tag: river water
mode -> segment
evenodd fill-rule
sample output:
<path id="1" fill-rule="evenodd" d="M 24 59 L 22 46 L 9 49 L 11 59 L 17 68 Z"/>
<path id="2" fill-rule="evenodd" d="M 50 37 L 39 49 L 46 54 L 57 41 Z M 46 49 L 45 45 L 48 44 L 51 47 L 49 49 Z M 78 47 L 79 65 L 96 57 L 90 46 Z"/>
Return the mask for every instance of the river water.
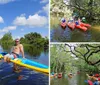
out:
<path id="1" fill-rule="evenodd" d="M 51 42 L 100 42 L 100 26 L 93 26 L 86 31 L 87 32 L 83 32 L 83 31 L 79 29 L 71 30 L 71 29 L 67 27 L 64 29 L 61 28 L 61 26 L 57 26 L 59 27 L 53 28 L 51 29 L 50 34 L 50 38 Z"/>
<path id="2" fill-rule="evenodd" d="M 48 82 L 49 78 L 47 75 L 46 75 L 32 70 L 24 68 L 23 69 L 20 73 L 17 73 L 13 72 L 13 65 L 14 64 L 10 63 L 9 64 L 4 62 L 3 61 L 2 59 L 0 62 L 0 85 L 48 85 L 49 81 Z M 48 65 L 49 58 L 48 57 L 48 50 L 40 49 L 42 50 L 38 49 L 34 48 L 36 47 L 31 48 L 33 47 L 29 48 L 31 47 L 24 47 L 25 49 L 25 57 L 32 60 L 36 61 L 43 64 Z M 4 51 L 9 52 L 11 51 L 7 48 L 7 49 L 4 47 L 0 46 L 0 52 Z"/>
<path id="3" fill-rule="evenodd" d="M 51 79 L 51 84 L 49 85 L 87 85 L 87 83 L 85 83 L 85 80 L 87 80 L 86 74 L 84 73 L 79 73 L 81 74 L 77 74 L 72 77 L 73 78 L 68 78 L 68 76 L 62 77 L 64 78 L 55 78 Z"/>

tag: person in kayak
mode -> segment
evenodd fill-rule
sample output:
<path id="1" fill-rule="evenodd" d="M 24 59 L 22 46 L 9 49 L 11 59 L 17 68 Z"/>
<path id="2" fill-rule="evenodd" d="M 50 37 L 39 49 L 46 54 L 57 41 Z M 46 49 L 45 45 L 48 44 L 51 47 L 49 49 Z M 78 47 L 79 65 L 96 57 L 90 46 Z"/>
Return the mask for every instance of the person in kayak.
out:
<path id="1" fill-rule="evenodd" d="M 74 21 L 73 17 L 70 17 L 69 21 L 68 19 L 68 23 L 73 23 Z"/>
<path id="2" fill-rule="evenodd" d="M 9 62 L 11 58 L 12 59 L 19 58 L 20 56 L 18 55 L 22 54 L 22 57 L 25 58 L 24 53 L 23 45 L 21 43 L 20 45 L 20 40 L 19 39 L 15 39 L 15 44 L 12 48 L 12 50 L 11 54 L 7 54 L 4 56 L 4 60 L 5 62 Z M 15 63 L 14 65 L 14 69 L 15 71 L 18 70 L 18 67 Z"/>
<path id="3" fill-rule="evenodd" d="M 80 25 L 80 21 L 79 23 L 80 19 L 81 18 L 76 17 L 75 16 L 74 21 L 76 25 Z"/>
<path id="4" fill-rule="evenodd" d="M 81 22 L 86 23 L 86 18 L 84 17 L 83 16 Z"/>
<path id="5" fill-rule="evenodd" d="M 62 23 L 65 23 L 66 21 L 67 20 L 63 17 L 61 20 Z"/>
<path id="6" fill-rule="evenodd" d="M 95 74 L 96 75 L 90 74 L 91 75 L 86 74 L 88 77 L 89 78 L 88 81 L 91 81 L 93 82 L 93 84 L 89 84 L 89 82 L 87 83 L 90 85 L 99 85 L 100 84 L 99 81 L 99 77 L 98 79 L 99 75 Z"/>

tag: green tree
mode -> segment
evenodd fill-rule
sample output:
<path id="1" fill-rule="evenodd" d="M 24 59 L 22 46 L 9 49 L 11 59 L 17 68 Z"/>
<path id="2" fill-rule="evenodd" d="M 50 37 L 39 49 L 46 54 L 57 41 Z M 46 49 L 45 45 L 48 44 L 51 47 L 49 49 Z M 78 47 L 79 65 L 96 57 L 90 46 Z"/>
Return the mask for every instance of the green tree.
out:
<path id="1" fill-rule="evenodd" d="M 100 13 L 100 0 L 79 0 L 81 1 L 77 0 L 69 0 L 69 4 L 64 3 L 67 5 L 65 6 L 67 6 L 71 9 L 72 8 L 74 12 L 74 10 L 78 11 L 78 12 L 80 16 L 81 17 L 85 16 L 87 19 L 87 20 L 91 22 L 92 21 L 97 21 L 95 20 L 99 21 L 100 19 L 100 15 L 99 17 Z"/>
<path id="2" fill-rule="evenodd" d="M 65 52 L 69 52 L 75 56 L 77 58 L 83 60 L 86 64 L 91 66 L 92 67 L 96 67 L 96 69 L 100 70 L 100 45 L 96 44 L 72 44 L 74 45 L 69 44 L 65 44 L 65 46 L 61 47 L 64 49 Z M 67 49 L 66 51 L 64 47 L 67 47 L 68 51 Z"/>
<path id="3" fill-rule="evenodd" d="M 22 37 L 20 39 L 20 43 L 25 44 L 23 43 L 27 43 L 26 39 Z"/>
<path id="4" fill-rule="evenodd" d="M 5 33 L 3 37 L 1 39 L 1 43 L 13 43 L 13 40 L 12 35 L 9 31 L 8 33 Z"/>
<path id="5" fill-rule="evenodd" d="M 54 17 L 52 16 L 56 15 L 56 17 L 63 15 L 65 15 L 69 20 L 69 18 L 72 14 L 73 11 L 75 14 L 75 12 L 78 13 L 79 17 L 86 17 L 86 18 L 89 23 L 95 22 L 96 23 L 100 23 L 100 0 L 79 0 L 81 1 L 77 0 L 51 0 L 51 8 L 50 6 L 51 10 L 51 16 Z"/>
<path id="6" fill-rule="evenodd" d="M 43 47 L 48 45 L 49 40 L 47 38 L 43 38 L 40 34 L 35 32 L 36 33 L 30 32 L 32 33 L 27 34 L 24 36 L 26 41 L 27 41 L 27 44 L 35 45 L 39 47 Z"/>
<path id="7" fill-rule="evenodd" d="M 31 44 L 35 44 L 36 40 L 37 39 L 42 38 L 41 35 L 35 32 L 36 33 L 30 32 L 32 33 L 27 34 L 24 36 L 28 43 Z"/>
<path id="8" fill-rule="evenodd" d="M 64 52 L 62 46 L 64 45 L 51 45 L 50 56 L 51 72 L 55 72 L 60 73 L 58 72 L 66 73 L 64 72 L 68 73 L 72 71 L 71 70 L 75 71 L 75 66 L 74 65 L 75 59 L 68 53 Z M 73 62 L 73 63 L 72 64 L 72 62 Z"/>

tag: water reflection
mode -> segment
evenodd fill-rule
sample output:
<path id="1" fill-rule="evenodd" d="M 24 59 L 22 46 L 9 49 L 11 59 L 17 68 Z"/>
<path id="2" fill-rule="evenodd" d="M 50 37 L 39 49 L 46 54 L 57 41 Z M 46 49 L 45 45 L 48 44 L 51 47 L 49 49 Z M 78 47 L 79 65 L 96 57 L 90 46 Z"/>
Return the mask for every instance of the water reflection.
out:
<path id="1" fill-rule="evenodd" d="M 40 55 L 43 50 L 43 48 L 39 48 L 35 46 L 29 45 L 31 46 L 24 46 L 24 48 L 25 52 L 31 56 L 37 57 L 40 56 Z"/>
<path id="2" fill-rule="evenodd" d="M 87 78 L 85 73 L 80 73 L 82 74 L 77 74 L 75 75 L 71 78 L 70 79 L 67 75 L 62 78 L 58 79 L 60 78 L 55 78 L 51 79 L 51 84 L 49 85 L 88 85 L 84 82 Z"/>
<path id="3" fill-rule="evenodd" d="M 71 30 L 70 28 L 66 27 L 65 31 L 64 29 L 62 29 L 59 25 L 58 28 L 52 28 L 50 33 L 51 41 L 54 42 L 91 42 L 89 41 L 93 42 L 91 41 L 96 42 L 100 41 L 100 37 L 99 39 L 100 35 L 99 36 L 100 33 L 100 26 L 96 26 L 92 27 L 85 32 L 83 32 L 83 31 L 79 29 Z"/>
<path id="4" fill-rule="evenodd" d="M 30 56 L 39 57 L 43 51 L 46 52 L 48 52 L 48 47 L 47 49 L 41 48 L 43 47 L 39 47 L 32 45 L 24 45 L 23 44 L 25 53 L 29 55 Z M 1 47 L 2 51 L 6 51 L 6 52 L 10 53 L 11 52 L 12 44 L 6 45 L 7 44 L 2 44 Z M 3 50 L 3 49 L 4 49 L 5 50 Z"/>
<path id="5" fill-rule="evenodd" d="M 0 85 L 24 85 L 22 84 L 27 85 L 48 85 L 48 79 L 49 79 L 47 75 L 28 69 L 24 68 L 23 69 L 20 73 L 17 73 L 13 72 L 13 65 L 14 64 L 10 63 L 9 64 L 4 62 L 2 61 L 4 60 L 0 61 Z M 28 45 L 24 45 L 25 55 L 26 58 L 36 61 L 43 64 L 48 65 L 49 58 L 48 57 L 48 49 L 44 50 L 44 48 L 38 48 L 35 46 Z M 3 51 L 10 52 L 9 48 L 10 50 L 12 46 L 13 45 L 9 45 L 7 46 L 3 44 L 2 46 L 1 44 L 0 51 L 1 52 Z"/>

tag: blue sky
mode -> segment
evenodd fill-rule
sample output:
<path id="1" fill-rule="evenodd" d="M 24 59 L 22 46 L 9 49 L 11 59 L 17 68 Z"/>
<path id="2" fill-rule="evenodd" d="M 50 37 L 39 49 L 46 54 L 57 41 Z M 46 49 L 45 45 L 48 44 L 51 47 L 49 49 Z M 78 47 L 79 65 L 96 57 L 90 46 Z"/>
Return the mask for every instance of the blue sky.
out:
<path id="1" fill-rule="evenodd" d="M 49 24 L 48 18 L 49 4 L 49 0 L 0 0 L 0 38 L 2 38 L 2 36 L 6 33 L 10 31 L 11 32 L 14 39 L 17 38 L 23 37 L 26 34 L 31 32 L 35 32 L 40 33 L 43 37 L 48 36 L 49 30 L 48 22 Z"/>

